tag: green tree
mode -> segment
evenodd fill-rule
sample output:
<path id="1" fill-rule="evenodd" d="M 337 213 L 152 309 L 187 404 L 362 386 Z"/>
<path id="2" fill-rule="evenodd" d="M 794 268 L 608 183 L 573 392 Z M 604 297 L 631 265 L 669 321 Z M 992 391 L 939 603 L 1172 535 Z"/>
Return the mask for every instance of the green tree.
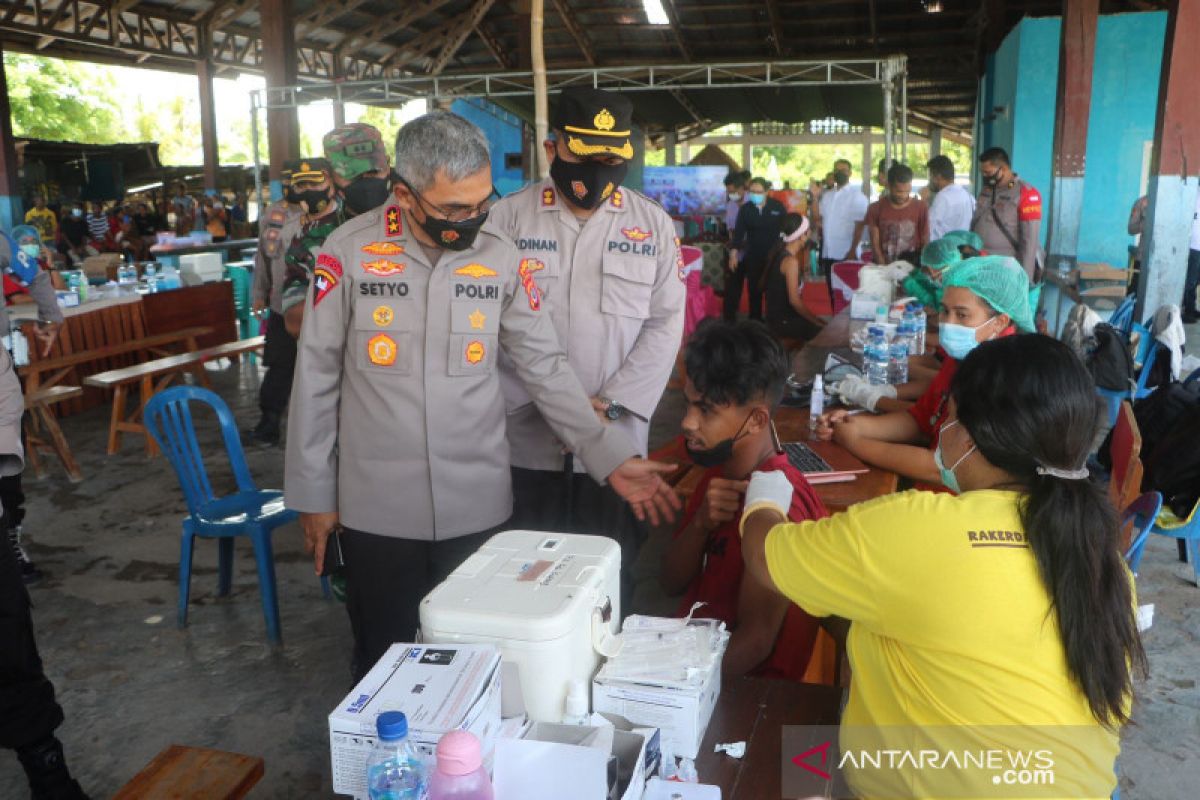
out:
<path id="1" fill-rule="evenodd" d="M 121 141 L 125 132 L 122 108 L 112 91 L 113 83 L 110 67 L 6 52 L 3 61 L 8 85 L 14 135 L 43 139 L 103 144 Z"/>

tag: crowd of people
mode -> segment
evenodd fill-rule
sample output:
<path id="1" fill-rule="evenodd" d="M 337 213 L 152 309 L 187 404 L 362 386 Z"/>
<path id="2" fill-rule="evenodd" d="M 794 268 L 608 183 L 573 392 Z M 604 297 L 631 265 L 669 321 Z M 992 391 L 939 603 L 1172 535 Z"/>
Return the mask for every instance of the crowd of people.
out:
<path id="1" fill-rule="evenodd" d="M 148 260 L 158 233 L 169 232 L 182 237 L 200 231 L 208 233 L 214 242 L 224 241 L 231 236 L 240 238 L 251 236 L 246 192 L 235 192 L 231 196 L 206 194 L 197 200 L 181 182 L 169 198 L 162 191 L 118 200 L 94 200 L 88 201 L 61 199 L 50 207 L 44 194 L 34 195 L 32 207 L 26 212 L 25 223 L 36 229 L 43 244 L 49 249 L 54 263 L 76 268 L 86 257 L 103 253 L 119 253 L 137 261 Z"/>
<path id="2" fill-rule="evenodd" d="M 761 178 L 735 172 L 725 181 L 730 204 L 725 319 L 706 320 L 683 342 L 684 444 L 692 461 L 706 470 L 685 508 L 664 477 L 673 467 L 647 459 L 649 424 L 676 364 L 683 337 L 684 266 L 674 222 L 659 205 L 622 183 L 636 150 L 630 101 L 616 92 L 570 88 L 557 97 L 545 150 L 550 176 L 502 199 L 493 188 L 488 140 L 474 124 L 447 111 L 431 112 L 402 126 L 391 154 L 371 125 L 343 125 L 323 137 L 323 154 L 287 164 L 284 198 L 263 211 L 252 298 L 255 311 L 268 314 L 259 421 L 244 437 L 267 447 L 284 440 L 285 503 L 297 512 L 316 573 L 335 576 L 353 634 L 352 674 L 360 678 L 394 641 L 413 641 L 421 599 L 496 531 L 511 528 L 606 535 L 622 545 L 622 610 L 630 611 L 630 569 L 650 523 L 673 531 L 659 580 L 685 612 L 700 601 L 733 632 L 722 666 L 727 681 L 749 674 L 802 679 L 820 626 L 850 634 L 850 725 L 1038 726 L 1040 741 L 1061 754 L 1057 785 L 1098 797 L 1112 792 L 1119 728 L 1128 718 L 1134 677 L 1145 663 L 1134 620 L 1133 581 L 1120 559 L 1116 515 L 1084 466 L 1097 426 L 1095 386 L 1076 354 L 1035 329 L 1041 200 L 997 148 L 979 155 L 985 188 L 976 199 L 954 183 L 954 165 L 942 155 L 928 162 L 930 200 L 914 196 L 909 166 L 881 163 L 876 200 L 850 184 L 851 162 L 839 160 L 806 214 L 788 213 Z M 910 480 L 915 488 L 832 514 L 782 451 L 774 425 L 790 370 L 787 348 L 801 346 L 829 321 L 803 302 L 813 248 L 826 279 L 837 261 L 908 262 L 893 277 L 939 319 L 937 349 L 911 356 L 909 382 L 886 390 L 850 380 L 841 399 L 879 414 L 834 410 L 821 417 L 814 433 Z M 206 228 L 228 214 L 218 198 L 197 202 L 181 191 L 168 203 L 56 215 L 38 203 L 29 221 L 75 256 L 120 224 Z M 46 714 L 53 688 L 22 712 Z M 1096 734 L 1089 750 L 1071 738 L 1081 729 Z M 34 649 L 29 678 L 46 687 Z M 20 456 L 19 442 L 6 440 L 4 457 Z M 749 296 L 749 319 L 740 319 L 741 293 Z M 50 740 L 62 713 L 46 716 Z M 934 574 L 944 583 L 936 596 L 927 591 Z"/>

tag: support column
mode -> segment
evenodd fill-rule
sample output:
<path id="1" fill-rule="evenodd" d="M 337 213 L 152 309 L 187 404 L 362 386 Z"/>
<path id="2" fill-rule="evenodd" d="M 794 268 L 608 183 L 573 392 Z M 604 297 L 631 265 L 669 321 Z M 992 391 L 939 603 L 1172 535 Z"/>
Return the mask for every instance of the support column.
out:
<path id="1" fill-rule="evenodd" d="M 1196 75 L 1200 75 L 1200 49 L 1195 46 L 1195 31 L 1200 30 L 1200 3 L 1193 0 L 1172 0 L 1169 4 L 1148 195 L 1147 232 L 1150 237 L 1147 260 L 1141 271 L 1136 319 L 1146 320 L 1164 303 L 1179 304 L 1183 295 L 1190 230 L 1195 212 L 1200 171 L 1200 105 L 1195 102 Z"/>
<path id="2" fill-rule="evenodd" d="M 333 113 L 333 121 L 334 127 L 342 127 L 346 125 L 345 110 L 345 104 L 336 98 L 332 105 Z M 335 82 L 340 83 L 344 81 L 344 75 L 342 55 L 340 51 L 334 52 L 333 69 L 333 74 Z"/>
<path id="3" fill-rule="evenodd" d="M 687 165 L 690 161 L 691 156 L 690 149 L 690 144 L 686 141 L 681 144 L 681 159 L 682 165 Z"/>
<path id="4" fill-rule="evenodd" d="M 269 91 L 273 88 L 291 86 L 297 83 L 296 53 L 294 39 L 294 23 L 291 0 L 261 0 L 259 8 L 268 104 L 275 104 L 280 99 Z M 299 128 L 296 108 L 268 108 L 267 115 L 269 159 L 270 199 L 275 200 L 282 198 L 281 174 L 285 161 L 299 157 Z"/>
<path id="5" fill-rule="evenodd" d="M 742 169 L 745 171 L 753 172 L 752 151 L 752 145 L 748 142 L 742 142 Z M 743 126 L 743 135 L 746 135 L 745 130 L 748 126 Z"/>
<path id="6" fill-rule="evenodd" d="M 929 135 L 929 155 L 930 159 L 935 157 L 941 155 L 942 137 L 942 128 L 939 126 L 931 125 Z"/>
<path id="7" fill-rule="evenodd" d="M 664 162 L 666 166 L 676 166 L 676 158 L 677 134 L 673 131 L 665 133 L 663 143 L 665 154 Z"/>
<path id="8" fill-rule="evenodd" d="M 203 59 L 195 63 L 199 88 L 200 123 L 203 159 L 204 192 L 214 196 L 219 190 L 218 179 L 219 159 L 218 139 L 213 90 L 213 66 L 211 60 Z"/>
<path id="9" fill-rule="evenodd" d="M 1079 232 L 1083 213 L 1084 181 L 1099 0 L 1066 0 L 1061 28 L 1056 114 L 1053 149 L 1053 166 L 1049 206 L 1046 268 L 1068 272 L 1077 265 Z"/>
<path id="10" fill-rule="evenodd" d="M 865 127 L 862 136 L 862 192 L 870 199 L 872 199 L 871 182 L 875 173 L 872 149 L 873 145 L 873 130 L 869 127 Z"/>
<path id="11" fill-rule="evenodd" d="M 20 187 L 17 157 L 11 123 L 11 117 L 6 77 L 3 65 L 3 43 L 0 41 L 0 227 L 11 231 L 14 226 L 24 221 L 24 210 Z"/>

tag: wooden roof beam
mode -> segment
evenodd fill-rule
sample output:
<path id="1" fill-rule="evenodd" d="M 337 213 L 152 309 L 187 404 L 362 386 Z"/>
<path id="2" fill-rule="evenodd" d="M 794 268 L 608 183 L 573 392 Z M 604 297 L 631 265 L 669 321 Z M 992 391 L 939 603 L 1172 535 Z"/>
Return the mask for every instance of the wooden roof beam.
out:
<path id="1" fill-rule="evenodd" d="M 474 30 L 500 66 L 507 70 L 513 70 L 517 66 L 510 53 L 505 48 L 489 26 L 484 22 L 480 22 Z"/>
<path id="2" fill-rule="evenodd" d="M 394 48 L 379 61 L 381 68 L 385 70 L 402 67 L 428 55 L 446 44 L 451 33 L 457 29 L 459 22 L 456 18 L 445 22 L 438 27 L 425 32 L 420 32 L 408 43 Z"/>
<path id="3" fill-rule="evenodd" d="M 446 4 L 450 0 L 424 0 L 405 7 L 401 6 L 401 11 L 387 23 L 381 24 L 383 20 L 376 20 L 346 35 L 333 46 L 333 50 L 344 51 L 352 46 L 358 49 L 376 43 L 407 27 L 416 21 L 430 14 Z"/>
<path id="4" fill-rule="evenodd" d="M 440 74 L 448 62 L 459 50 L 469 35 L 473 32 L 496 0 L 477 0 L 470 10 L 458 20 L 457 27 L 449 35 L 447 41 L 430 66 L 428 74 L 435 75 Z"/>
<path id="5" fill-rule="evenodd" d="M 692 54 L 681 33 L 679 19 L 673 0 L 662 0 L 662 4 L 670 24 L 670 31 L 675 43 L 681 54 L 687 62 L 692 62 L 693 58 Z"/>
<path id="6" fill-rule="evenodd" d="M 770 39 L 776 56 L 781 56 L 784 54 L 783 45 L 783 37 L 781 19 L 777 0 L 766 0 L 766 5 L 771 31 L 771 35 Z"/>
<path id="7" fill-rule="evenodd" d="M 368 0 L 324 0 L 324 2 L 318 3 L 310 10 L 297 18 L 295 29 L 295 38 L 299 39 L 313 29 L 324 27 L 339 17 L 352 12 L 364 4 Z"/>
<path id="8" fill-rule="evenodd" d="M 597 62 L 594 49 L 587 35 L 582 28 L 570 7 L 567 0 L 553 0 L 556 11 L 563 25 L 574 39 L 579 47 L 580 51 L 589 65 L 595 66 Z"/>

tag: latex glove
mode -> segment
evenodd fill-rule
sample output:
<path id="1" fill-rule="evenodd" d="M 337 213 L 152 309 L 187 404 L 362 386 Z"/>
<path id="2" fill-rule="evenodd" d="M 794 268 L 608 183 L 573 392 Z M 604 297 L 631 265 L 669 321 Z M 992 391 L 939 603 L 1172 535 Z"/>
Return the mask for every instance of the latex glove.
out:
<path id="1" fill-rule="evenodd" d="M 889 276 L 896 284 L 901 284 L 914 269 L 914 267 L 911 263 L 904 261 L 896 261 L 889 265 L 888 264 Z"/>
<path id="2" fill-rule="evenodd" d="M 745 523 L 748 517 L 756 511 L 764 509 L 773 509 L 786 519 L 788 511 L 791 506 L 794 488 L 784 472 L 780 471 L 765 472 L 754 471 L 746 491 L 744 508 L 739 525 L 739 534 L 743 533 Z"/>
<path id="3" fill-rule="evenodd" d="M 843 401 L 863 407 L 871 411 L 875 411 L 878 400 L 882 397 L 897 398 L 897 393 L 895 387 L 891 385 L 872 385 L 863 378 L 856 376 L 848 376 L 839 383 L 838 392 Z"/>

